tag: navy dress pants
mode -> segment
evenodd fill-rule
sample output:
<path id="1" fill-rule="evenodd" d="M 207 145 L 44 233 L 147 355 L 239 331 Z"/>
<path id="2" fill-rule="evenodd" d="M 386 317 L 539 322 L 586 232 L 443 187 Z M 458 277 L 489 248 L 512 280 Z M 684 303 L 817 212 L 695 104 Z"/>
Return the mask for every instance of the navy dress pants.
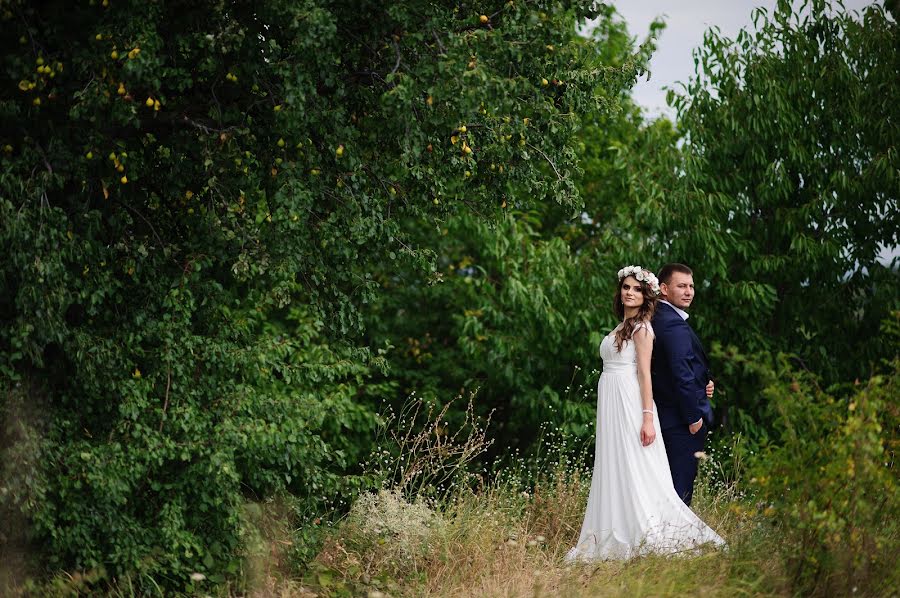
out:
<path id="1" fill-rule="evenodd" d="M 691 506 L 694 482 L 698 471 L 698 459 L 694 454 L 703 449 L 708 430 L 706 421 L 698 432 L 692 435 L 686 425 L 675 427 L 662 431 L 663 438 L 675 489 L 686 505 Z"/>

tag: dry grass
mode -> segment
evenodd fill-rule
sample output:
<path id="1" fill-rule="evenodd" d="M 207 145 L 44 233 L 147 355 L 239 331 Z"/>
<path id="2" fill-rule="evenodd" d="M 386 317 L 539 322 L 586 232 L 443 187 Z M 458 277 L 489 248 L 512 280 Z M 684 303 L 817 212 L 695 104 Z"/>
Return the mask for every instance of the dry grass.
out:
<path id="1" fill-rule="evenodd" d="M 691 557 L 648 556 L 625 562 L 601 562 L 589 565 L 565 565 L 561 559 L 577 537 L 586 499 L 586 481 L 581 475 L 558 471 L 537 482 L 533 493 L 523 494 L 510 487 L 497 485 L 462 495 L 447 503 L 439 514 L 443 522 L 430 541 L 408 564 L 399 566 L 395 559 L 382 561 L 381 575 L 370 566 L 379 562 L 379 555 L 357 553 L 359 528 L 341 527 L 312 565 L 331 572 L 342 584 L 330 587 L 307 587 L 305 591 L 315 591 L 321 595 L 345 595 L 538 597 L 543 596 L 682 596 L 782 596 L 790 595 L 778 563 L 765 548 L 766 539 L 758 527 L 758 517 L 749 515 L 729 494 L 698 491 L 697 512 L 729 541 L 729 551 L 711 551 Z M 393 540 L 385 536 L 383 544 L 367 543 L 368 549 L 393 554 L 386 546 Z M 363 570 L 359 565 L 364 562 L 370 565 Z"/>
<path id="2" fill-rule="evenodd" d="M 247 503 L 244 507 L 246 557 L 243 564 L 243 581 L 250 590 L 248 596 L 254 598 L 265 598 L 277 596 L 303 596 L 308 594 L 300 593 L 301 585 L 284 582 L 291 577 L 291 567 L 288 551 L 292 543 L 292 535 L 289 523 L 292 519 L 290 506 L 281 498 L 261 503 Z"/>
<path id="3" fill-rule="evenodd" d="M 729 542 L 728 550 L 711 550 L 694 556 L 645 556 L 628 561 L 566 565 L 562 558 L 578 538 L 590 481 L 589 473 L 574 464 L 567 440 L 548 432 L 548 452 L 539 463 L 521 461 L 488 484 L 472 488 L 467 466 L 486 446 L 482 428 L 467 421 L 472 433 L 439 437 L 440 426 L 421 426 L 418 434 L 408 434 L 409 424 L 400 416 L 394 421 L 399 432 L 391 437 L 402 458 L 383 462 L 394 475 L 385 477 L 387 491 L 360 500 L 325 543 L 317 557 L 307 565 L 303 581 L 268 582 L 252 591 L 254 596 L 485 596 L 492 597 L 589 596 L 788 596 L 791 592 L 778 558 L 773 558 L 775 543 L 765 519 L 749 507 L 726 477 L 719 461 L 733 458 L 729 453 L 703 461 L 695 495 L 695 511 Z M 450 482 L 451 494 L 438 494 L 438 499 L 423 503 L 417 490 L 438 485 L 421 483 L 438 478 Z M 740 471 L 740 464 L 730 462 L 729 471 Z"/>
<path id="4" fill-rule="evenodd" d="M 213 595 L 265 598 L 445 596 L 502 597 L 654 596 L 791 596 L 791 587 L 777 556 L 778 539 L 768 532 L 769 525 L 727 481 L 716 457 L 703 462 L 695 494 L 695 511 L 728 541 L 728 550 L 713 550 L 689 556 L 645 556 L 628 561 L 567 565 L 562 558 L 577 539 L 585 509 L 590 476 L 570 458 L 565 439 L 555 438 L 540 462 L 515 461 L 489 484 L 472 485 L 482 478 L 469 474 L 471 462 L 487 445 L 481 426 L 467 418 L 468 435 L 447 434 L 440 425 L 421 425 L 419 434 L 397 433 L 390 438 L 397 451 L 377 453 L 379 471 L 384 470 L 385 490 L 359 498 L 310 563 L 296 563 L 291 546 L 299 531 L 291 528 L 295 517 L 288 498 L 247 505 L 244 515 L 247 526 L 247 553 L 236 585 L 212 588 Z M 402 432 L 409 429 L 408 422 L 398 416 L 395 427 Z M 442 423 L 445 412 L 428 417 Z M 125 596 L 134 594 L 123 590 L 110 595 Z M 739 471 L 739 464 L 732 463 L 728 471 Z"/>

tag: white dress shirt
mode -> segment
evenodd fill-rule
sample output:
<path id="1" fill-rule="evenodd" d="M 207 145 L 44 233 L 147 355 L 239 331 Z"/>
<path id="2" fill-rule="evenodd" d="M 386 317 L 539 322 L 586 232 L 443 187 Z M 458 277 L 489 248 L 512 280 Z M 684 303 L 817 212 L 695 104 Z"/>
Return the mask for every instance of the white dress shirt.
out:
<path id="1" fill-rule="evenodd" d="M 686 320 L 689 318 L 689 314 L 685 311 L 672 304 L 666 300 L 662 299 L 661 298 L 660 303 L 664 303 L 668 305 L 673 308 L 676 313 L 684 320 Z"/>

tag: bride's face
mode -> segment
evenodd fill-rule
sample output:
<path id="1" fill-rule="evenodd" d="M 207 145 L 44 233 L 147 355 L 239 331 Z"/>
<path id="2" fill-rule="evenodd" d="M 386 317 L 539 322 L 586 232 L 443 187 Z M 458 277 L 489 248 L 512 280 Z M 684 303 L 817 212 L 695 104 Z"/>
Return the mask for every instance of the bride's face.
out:
<path id="1" fill-rule="evenodd" d="M 620 289 L 620 298 L 625 308 L 639 308 L 644 302 L 644 297 L 640 282 L 636 280 L 633 276 L 627 276 L 622 282 Z"/>

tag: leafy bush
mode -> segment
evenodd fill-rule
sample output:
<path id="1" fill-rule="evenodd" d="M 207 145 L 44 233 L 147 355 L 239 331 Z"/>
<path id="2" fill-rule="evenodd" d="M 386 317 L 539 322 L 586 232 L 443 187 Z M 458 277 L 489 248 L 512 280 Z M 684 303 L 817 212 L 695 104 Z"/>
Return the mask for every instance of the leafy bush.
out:
<path id="1" fill-rule="evenodd" d="M 367 368 L 358 356 L 324 350 L 312 324 L 296 312 L 285 321 L 296 321 L 294 334 L 264 349 L 235 346 L 222 353 L 185 331 L 178 342 L 166 340 L 168 361 L 158 365 L 143 362 L 127 368 L 110 348 L 102 353 L 103 361 L 86 361 L 68 380 L 70 392 L 54 397 L 64 404 L 76 402 L 76 389 L 91 385 L 99 398 L 119 400 L 109 419 L 87 422 L 70 409 L 46 423 L 39 454 L 43 468 L 25 469 L 9 481 L 12 491 L 6 496 L 24 508 L 50 567 L 73 566 L 84 571 L 104 567 L 113 576 L 131 576 L 139 586 L 167 576 L 177 588 L 195 572 L 221 583 L 224 574 L 239 572 L 243 529 L 240 514 L 245 495 L 268 495 L 287 488 L 315 509 L 336 493 L 352 491 L 361 481 L 341 475 L 358 456 L 358 435 L 374 428 L 374 416 L 353 399 Z M 193 383 L 189 389 L 169 381 L 184 379 L 187 366 Z M 165 388 L 162 404 L 149 405 L 148 397 Z M 136 369 L 127 377 L 113 374 L 132 367 Z"/>
<path id="2" fill-rule="evenodd" d="M 894 451 L 897 445 L 900 416 L 895 400 L 900 389 L 900 362 L 894 362 L 891 372 L 854 385 L 850 392 L 838 394 L 821 389 L 815 376 L 795 368 L 787 357 L 781 356 L 770 363 L 772 378 L 762 393 L 775 415 L 770 439 L 762 444 L 758 454 L 748 456 L 750 486 L 760 502 L 759 510 L 775 524 L 779 540 L 776 545 L 798 592 L 808 595 L 849 595 L 862 589 L 863 594 L 879 595 L 900 583 L 894 558 L 900 547 L 900 497 Z"/>

